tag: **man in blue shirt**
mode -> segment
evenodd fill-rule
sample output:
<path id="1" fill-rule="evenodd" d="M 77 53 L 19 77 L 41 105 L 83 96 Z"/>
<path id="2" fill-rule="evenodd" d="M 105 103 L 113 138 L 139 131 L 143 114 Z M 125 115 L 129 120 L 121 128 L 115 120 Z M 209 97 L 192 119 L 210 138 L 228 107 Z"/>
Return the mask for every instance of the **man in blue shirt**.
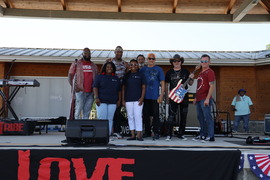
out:
<path id="1" fill-rule="evenodd" d="M 148 55 L 147 62 L 148 60 L 148 65 L 141 68 L 140 70 L 144 75 L 146 79 L 146 92 L 144 100 L 143 115 L 143 121 L 145 125 L 145 137 L 150 137 L 151 133 L 150 116 L 153 116 L 153 123 L 152 121 L 154 135 L 153 139 L 159 139 L 160 124 L 159 113 L 159 104 L 163 101 L 163 97 L 165 89 L 165 78 L 163 70 L 158 66 L 155 65 L 156 58 L 155 54 L 151 53 Z M 161 85 L 161 89 L 159 88 Z"/>
<path id="2" fill-rule="evenodd" d="M 235 116 L 234 127 L 233 131 L 236 132 L 238 131 L 238 126 L 241 119 L 243 119 L 244 124 L 244 128 L 245 132 L 248 132 L 249 130 L 248 124 L 249 122 L 250 112 L 250 108 L 251 108 L 253 112 L 254 110 L 253 104 L 249 96 L 245 96 L 246 92 L 244 89 L 240 89 L 237 96 L 235 96 L 232 102 L 231 107 L 232 110 L 235 111 Z"/>

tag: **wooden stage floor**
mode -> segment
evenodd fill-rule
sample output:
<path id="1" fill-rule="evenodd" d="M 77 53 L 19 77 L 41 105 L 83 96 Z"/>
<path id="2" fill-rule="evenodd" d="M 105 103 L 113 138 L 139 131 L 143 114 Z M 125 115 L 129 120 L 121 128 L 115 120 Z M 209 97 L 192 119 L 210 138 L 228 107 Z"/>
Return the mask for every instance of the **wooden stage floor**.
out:
<path id="1" fill-rule="evenodd" d="M 70 149 L 79 148 L 108 148 L 141 149 L 169 149 L 167 148 L 190 150 L 230 150 L 237 149 L 243 152 L 262 153 L 270 153 L 270 145 L 250 145 L 246 144 L 246 138 L 249 136 L 255 137 L 257 136 L 261 138 L 269 137 L 269 135 L 259 134 L 234 134 L 231 138 L 231 135 L 227 136 L 215 136 L 215 142 L 209 142 L 193 141 L 194 136 L 190 135 L 186 136 L 188 140 L 186 141 L 181 140 L 174 136 L 171 141 L 166 141 L 164 136 L 159 138 L 161 139 L 153 141 L 152 138 L 145 138 L 144 141 L 127 141 L 127 137 L 124 137 L 124 139 L 110 138 L 109 144 L 107 145 L 67 146 L 60 142 L 65 139 L 65 133 L 63 132 L 50 131 L 47 133 L 43 132 L 40 134 L 37 132 L 35 132 L 31 135 L 4 135 L 0 136 L 0 148 L 19 149 L 33 149 L 47 148 L 52 149 L 66 148 Z"/>

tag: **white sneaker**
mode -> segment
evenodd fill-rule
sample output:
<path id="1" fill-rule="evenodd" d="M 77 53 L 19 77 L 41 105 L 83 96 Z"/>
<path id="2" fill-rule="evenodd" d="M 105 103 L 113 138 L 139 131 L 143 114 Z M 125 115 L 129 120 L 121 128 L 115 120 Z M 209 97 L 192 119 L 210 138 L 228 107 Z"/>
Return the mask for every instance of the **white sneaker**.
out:
<path id="1" fill-rule="evenodd" d="M 208 137 L 201 141 L 202 143 L 209 142 L 214 142 L 215 140 L 215 138 L 213 137 L 209 138 L 211 137 Z"/>
<path id="2" fill-rule="evenodd" d="M 171 136 L 167 136 L 165 140 L 167 141 L 171 141 Z"/>
<path id="3" fill-rule="evenodd" d="M 209 142 L 210 138 L 211 137 L 206 137 L 206 138 L 201 140 L 202 143 Z"/>
<path id="4" fill-rule="evenodd" d="M 187 138 L 184 136 L 179 136 L 178 138 L 184 141 L 187 141 Z"/>
<path id="5" fill-rule="evenodd" d="M 193 141 L 197 141 L 201 139 L 201 138 L 202 137 L 198 136 L 192 139 Z"/>
<path id="6" fill-rule="evenodd" d="M 122 139 L 122 136 L 118 133 L 114 133 L 112 134 L 118 138 L 118 139 Z"/>

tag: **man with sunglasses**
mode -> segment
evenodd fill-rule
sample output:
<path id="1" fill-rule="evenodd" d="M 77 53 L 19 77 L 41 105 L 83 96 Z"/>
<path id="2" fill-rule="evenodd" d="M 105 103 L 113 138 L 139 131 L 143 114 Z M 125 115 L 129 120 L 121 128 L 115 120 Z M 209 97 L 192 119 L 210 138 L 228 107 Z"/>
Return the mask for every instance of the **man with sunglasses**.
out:
<path id="1" fill-rule="evenodd" d="M 158 66 L 155 65 L 156 59 L 156 58 L 155 54 L 151 53 L 147 56 L 148 65 L 141 68 L 140 71 L 144 74 L 146 81 L 146 92 L 144 100 L 143 115 L 143 120 L 145 127 L 145 136 L 143 137 L 151 137 L 151 133 L 150 116 L 154 117 L 153 118 L 153 123 L 152 121 L 154 135 L 152 140 L 159 139 L 160 124 L 159 113 L 159 105 L 163 100 L 163 96 L 165 89 L 165 84 L 164 80 L 165 80 L 163 69 Z M 161 89 L 160 91 L 160 87 L 161 85 Z"/>
<path id="2" fill-rule="evenodd" d="M 210 63 L 210 56 L 206 54 L 203 54 L 200 61 L 201 63 L 202 70 L 199 74 L 197 80 L 197 84 L 196 97 L 194 101 L 196 105 L 197 115 L 200 125 L 200 134 L 199 136 L 194 138 L 193 140 L 197 141 L 198 140 L 202 140 L 202 142 L 215 141 L 214 134 L 214 121 L 211 114 L 211 107 L 213 103 L 212 97 L 213 91 L 214 93 L 215 74 L 213 70 L 209 67 Z"/>
<path id="3" fill-rule="evenodd" d="M 188 139 L 184 137 L 184 134 L 186 126 L 186 122 L 188 110 L 188 93 L 186 93 L 182 102 L 178 103 L 172 100 L 167 96 L 166 97 L 166 102 L 170 104 L 169 112 L 169 116 L 167 120 L 167 123 L 168 135 L 166 139 L 167 141 L 171 140 L 173 127 L 175 123 L 176 118 L 177 110 L 181 112 L 180 113 L 178 117 L 179 121 L 179 126 L 178 137 L 182 140 L 186 140 Z M 170 91 L 176 87 L 180 79 L 182 84 L 186 82 L 188 80 L 188 85 L 192 85 L 194 81 L 193 80 L 192 78 L 188 79 L 191 73 L 187 70 L 188 69 L 182 68 L 182 66 L 184 62 L 184 58 L 179 55 L 180 54 L 175 54 L 171 60 L 170 58 L 170 62 L 173 67 L 173 68 L 169 70 L 166 74 L 165 79 L 166 84 L 165 85 L 165 91 L 168 96 L 168 94 L 169 90 L 170 90 Z M 188 89 L 187 85 L 182 88 Z"/>

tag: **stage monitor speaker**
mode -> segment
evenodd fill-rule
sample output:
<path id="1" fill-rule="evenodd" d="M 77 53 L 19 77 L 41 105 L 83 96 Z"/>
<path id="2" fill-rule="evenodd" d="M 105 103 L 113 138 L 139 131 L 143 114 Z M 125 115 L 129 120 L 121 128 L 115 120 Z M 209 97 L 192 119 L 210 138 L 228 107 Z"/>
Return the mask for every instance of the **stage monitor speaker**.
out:
<path id="1" fill-rule="evenodd" d="M 108 120 L 94 119 L 96 120 L 83 119 L 80 119 L 76 120 L 68 120 L 67 122 L 65 136 L 66 134 L 67 143 L 70 144 L 108 144 L 109 140 L 109 124 Z"/>

